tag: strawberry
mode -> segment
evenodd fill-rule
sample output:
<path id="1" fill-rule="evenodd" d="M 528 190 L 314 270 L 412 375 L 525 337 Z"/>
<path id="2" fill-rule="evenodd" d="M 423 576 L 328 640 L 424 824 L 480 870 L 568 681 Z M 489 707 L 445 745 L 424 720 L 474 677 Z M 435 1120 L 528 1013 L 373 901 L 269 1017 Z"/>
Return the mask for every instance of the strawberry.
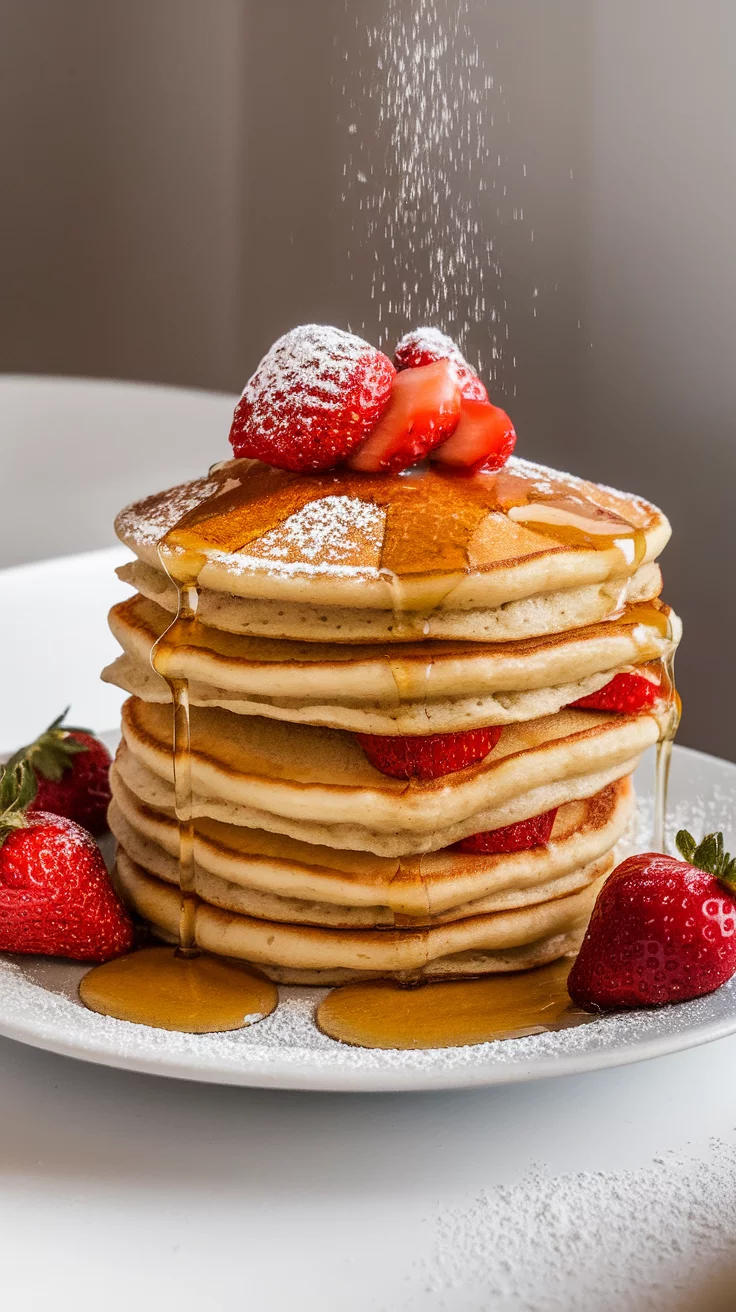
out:
<path id="1" fill-rule="evenodd" d="M 236 457 L 255 457 L 274 467 L 296 471 L 316 471 L 334 468 L 374 429 L 389 403 L 395 370 L 389 358 L 361 338 L 335 328 L 318 325 L 303 325 L 285 334 L 270 349 L 247 384 L 235 412 L 229 437 Z"/>
<path id="2" fill-rule="evenodd" d="M 583 943 L 568 980 L 569 994 L 579 1006 L 591 1011 L 661 1005 L 693 998 L 716 990 L 736 972 L 736 860 L 724 852 L 722 834 L 710 834 L 697 845 L 689 833 L 680 830 L 676 842 L 684 861 L 654 852 L 630 857 L 616 868 L 600 892 Z"/>
<path id="3" fill-rule="evenodd" d="M 31 810 L 47 811 L 73 820 L 97 836 L 107 831 L 107 810 L 111 797 L 109 782 L 110 754 L 104 744 L 87 730 L 63 726 L 68 707 L 35 741 L 15 754 L 9 763 L 12 769 L 22 758 L 29 764 L 35 776 L 37 789 Z"/>
<path id="4" fill-rule="evenodd" d="M 511 420 L 503 410 L 487 401 L 464 398 L 459 422 L 454 432 L 445 442 L 432 452 L 431 459 L 443 465 L 492 471 L 501 468 L 507 461 L 515 446 L 516 436 Z"/>
<path id="5" fill-rule="evenodd" d="M 574 708 L 589 709 L 634 714 L 651 708 L 657 701 L 661 694 L 661 686 L 659 680 L 639 671 L 618 673 L 601 689 L 570 704 Z"/>
<path id="6" fill-rule="evenodd" d="M 35 777 L 25 760 L 12 767 L 5 767 L 0 774 L 0 951 L 69 957 L 75 960 L 101 962 L 126 953 L 134 947 L 134 932 L 131 919 L 113 889 L 102 854 L 89 833 L 70 819 L 44 812 L 28 812 L 35 795 Z"/>
<path id="7" fill-rule="evenodd" d="M 498 742 L 501 734 L 501 726 L 491 726 L 486 728 L 422 737 L 388 736 L 357 733 L 356 737 L 372 765 L 381 772 L 392 777 L 430 779 L 463 769 L 485 758 Z"/>
<path id="8" fill-rule="evenodd" d="M 416 463 L 451 435 L 458 423 L 461 411 L 461 393 L 454 369 L 448 360 L 441 361 L 399 373 L 394 378 L 389 405 L 376 428 L 348 459 L 349 467 L 364 472 L 398 472 Z"/>
<path id="9" fill-rule="evenodd" d="M 490 831 L 483 832 L 468 836 L 457 844 L 458 849 L 469 853 L 488 854 L 510 853 L 528 850 L 548 843 L 551 835 L 558 807 L 522 821 Z"/>
<path id="10" fill-rule="evenodd" d="M 455 342 L 448 336 L 436 328 L 424 327 L 412 331 L 405 335 L 397 345 L 394 355 L 394 363 L 398 371 L 420 367 L 445 359 L 453 363 L 463 397 L 475 400 L 488 401 L 486 388 L 475 371 L 467 362 Z"/>

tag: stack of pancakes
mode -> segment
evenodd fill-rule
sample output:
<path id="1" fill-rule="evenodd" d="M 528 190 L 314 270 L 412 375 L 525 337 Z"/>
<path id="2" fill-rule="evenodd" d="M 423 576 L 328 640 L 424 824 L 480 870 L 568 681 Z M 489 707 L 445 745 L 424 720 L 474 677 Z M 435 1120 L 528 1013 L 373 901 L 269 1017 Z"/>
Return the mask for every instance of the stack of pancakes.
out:
<path id="1" fill-rule="evenodd" d="M 111 827 L 118 840 L 117 877 L 125 896 L 162 939 L 176 940 L 180 902 L 170 685 L 151 665 L 152 652 L 175 618 L 178 599 L 171 562 L 186 561 L 200 593 L 197 614 L 167 650 L 166 677 L 187 682 L 190 710 L 197 942 L 207 951 L 250 962 L 279 982 L 327 984 L 374 977 L 409 979 L 462 976 L 537 966 L 576 949 L 634 804 L 630 777 L 644 751 L 664 734 L 670 705 L 667 683 L 652 710 L 635 715 L 570 708 L 623 671 L 643 670 L 656 682 L 679 637 L 679 622 L 658 600 L 662 580 L 656 561 L 670 534 L 662 512 L 643 501 L 513 458 L 500 474 L 461 478 L 420 470 L 400 475 L 294 475 L 242 459 L 215 468 L 208 477 L 147 499 L 121 512 L 115 527 L 136 558 L 118 572 L 136 594 L 112 609 L 110 625 L 124 652 L 102 675 L 131 694 L 123 709 L 123 736 L 112 774 Z M 436 778 L 395 779 L 370 765 L 356 734 L 421 736 L 452 733 L 502 725 L 500 740 L 484 760 Z M 523 850 L 477 854 L 457 846 L 467 836 L 503 828 L 557 808 L 550 842 Z"/>

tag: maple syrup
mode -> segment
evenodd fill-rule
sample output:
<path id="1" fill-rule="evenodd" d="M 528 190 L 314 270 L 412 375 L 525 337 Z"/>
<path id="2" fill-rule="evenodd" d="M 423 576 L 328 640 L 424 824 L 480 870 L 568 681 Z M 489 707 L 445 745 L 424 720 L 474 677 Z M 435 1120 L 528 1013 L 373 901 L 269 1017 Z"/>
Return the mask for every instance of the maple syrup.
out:
<path id="1" fill-rule="evenodd" d="M 172 1031 L 200 1034 L 233 1030 L 255 1023 L 271 1013 L 278 1003 L 278 989 L 272 982 L 248 970 L 206 954 L 186 956 L 172 947 L 148 947 L 97 967 L 84 976 L 79 987 L 80 998 L 90 1010 L 118 1019 Z"/>
<path id="2" fill-rule="evenodd" d="M 171 666 L 179 646 L 189 642 L 196 627 L 199 594 L 197 582 L 204 556 L 179 553 L 166 535 L 158 547 L 162 566 L 178 590 L 177 616 L 154 646 L 151 657 L 153 668 L 167 681 L 171 693 L 173 720 L 173 762 L 175 809 L 179 834 L 179 878 L 181 893 L 178 947 L 145 949 L 94 968 L 80 982 L 79 995 L 84 1004 L 98 1013 L 152 1027 L 194 1033 L 208 1033 L 237 1029 L 258 1022 L 274 1010 L 279 1000 L 276 986 L 242 966 L 200 953 L 196 940 L 196 919 L 199 900 L 195 888 L 194 829 L 191 759 L 191 732 L 188 681 L 174 675 Z"/>
<path id="3" fill-rule="evenodd" d="M 407 988 L 388 981 L 370 981 L 337 987 L 325 998 L 316 1011 L 316 1022 L 321 1032 L 343 1043 L 358 1047 L 389 1049 L 427 1049 L 464 1046 L 500 1039 L 510 1039 L 575 1026 L 594 1019 L 591 1015 L 576 1008 L 567 993 L 567 978 L 572 964 L 569 957 L 548 965 L 524 971 L 459 981 L 423 982 L 419 988 Z"/>
<path id="4" fill-rule="evenodd" d="M 549 477 L 542 486 L 538 478 L 513 467 L 493 472 L 460 475 L 428 467 L 417 467 L 398 475 L 364 474 L 344 469 L 303 475 L 244 460 L 223 467 L 221 487 L 184 516 L 166 537 L 178 567 L 202 559 L 209 552 L 236 554 L 310 504 L 335 495 L 385 508 L 386 514 L 379 570 L 388 583 L 396 614 L 403 615 L 402 581 L 423 579 L 420 613 L 437 607 L 470 567 L 472 536 L 490 512 L 504 513 L 528 528 L 563 545 L 599 551 L 616 551 L 626 572 L 632 572 L 647 551 L 644 531 L 574 492 L 564 483 Z"/>

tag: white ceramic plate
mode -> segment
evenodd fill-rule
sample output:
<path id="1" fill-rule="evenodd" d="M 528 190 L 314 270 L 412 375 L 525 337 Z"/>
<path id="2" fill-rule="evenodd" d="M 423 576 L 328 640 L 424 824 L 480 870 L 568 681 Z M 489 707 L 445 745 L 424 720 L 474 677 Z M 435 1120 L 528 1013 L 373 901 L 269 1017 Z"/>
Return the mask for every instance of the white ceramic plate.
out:
<path id="1" fill-rule="evenodd" d="M 605 1018 L 562 1032 L 441 1051 L 395 1052 L 347 1048 L 318 1033 L 311 1017 L 323 990 L 284 988 L 276 1013 L 250 1029 L 217 1036 L 176 1035 L 103 1018 L 87 1011 L 76 999 L 76 986 L 85 968 L 41 959 L 0 957 L 0 1034 L 48 1050 L 102 1064 L 185 1079 L 237 1085 L 321 1090 L 388 1091 L 458 1088 L 525 1081 L 624 1064 L 703 1044 L 736 1031 L 736 986 L 728 985 L 709 997 L 675 1007 Z M 64 658 L 54 664 L 23 641 L 4 645 L 5 687 L 14 687 L 14 739 L 0 742 L 7 749 L 30 735 L 70 700 L 75 704 L 75 717 L 101 730 L 97 672 L 106 643 L 104 617 L 107 607 L 119 594 L 110 574 L 114 553 L 103 552 L 0 573 L 0 608 L 8 622 L 6 633 L 27 634 L 28 617 L 53 607 L 62 612 L 64 599 L 74 595 L 77 604 L 60 619 L 59 648 Z M 669 832 L 684 826 L 698 834 L 722 827 L 733 843 L 732 820 L 736 806 L 736 766 L 687 749 L 674 749 Z M 647 847 L 652 814 L 652 762 L 646 760 L 638 772 L 639 826 L 633 841 L 636 847 Z"/>

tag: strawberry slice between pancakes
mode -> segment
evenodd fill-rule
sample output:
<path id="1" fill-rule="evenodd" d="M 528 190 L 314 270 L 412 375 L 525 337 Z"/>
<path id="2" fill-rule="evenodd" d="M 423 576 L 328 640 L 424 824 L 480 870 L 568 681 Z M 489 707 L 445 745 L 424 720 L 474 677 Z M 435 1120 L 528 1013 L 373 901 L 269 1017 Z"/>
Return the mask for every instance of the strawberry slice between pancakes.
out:
<path id="1" fill-rule="evenodd" d="M 538 815 L 495 830 L 477 833 L 469 836 L 457 843 L 457 849 L 468 853 L 483 854 L 505 854 L 528 850 L 548 844 L 551 836 L 558 807 Z"/>
<path id="2" fill-rule="evenodd" d="M 298 472 L 318 472 L 336 467 L 375 429 L 390 401 L 395 370 L 387 356 L 359 337 L 325 325 L 303 325 L 285 334 L 270 348 L 246 386 L 233 417 L 230 439 L 235 456 L 256 458 L 272 466 Z"/>
<path id="3" fill-rule="evenodd" d="M 640 671 L 620 672 L 598 691 L 583 697 L 570 704 L 570 708 L 599 710 L 633 715 L 652 708 L 656 704 L 662 693 L 661 682 L 654 676 L 650 676 Z"/>
<path id="4" fill-rule="evenodd" d="M 460 418 L 462 401 L 459 384 L 452 364 L 445 359 L 434 363 L 401 372 L 394 377 L 389 404 L 375 429 L 347 460 L 348 465 L 357 471 L 396 473 L 417 463 L 453 433 Z"/>
<path id="5" fill-rule="evenodd" d="M 432 779 L 461 770 L 484 759 L 497 744 L 501 735 L 501 726 L 491 726 L 486 728 L 422 737 L 412 737 L 401 735 L 376 735 L 357 733 L 356 737 L 372 765 L 383 774 L 396 778 Z"/>

